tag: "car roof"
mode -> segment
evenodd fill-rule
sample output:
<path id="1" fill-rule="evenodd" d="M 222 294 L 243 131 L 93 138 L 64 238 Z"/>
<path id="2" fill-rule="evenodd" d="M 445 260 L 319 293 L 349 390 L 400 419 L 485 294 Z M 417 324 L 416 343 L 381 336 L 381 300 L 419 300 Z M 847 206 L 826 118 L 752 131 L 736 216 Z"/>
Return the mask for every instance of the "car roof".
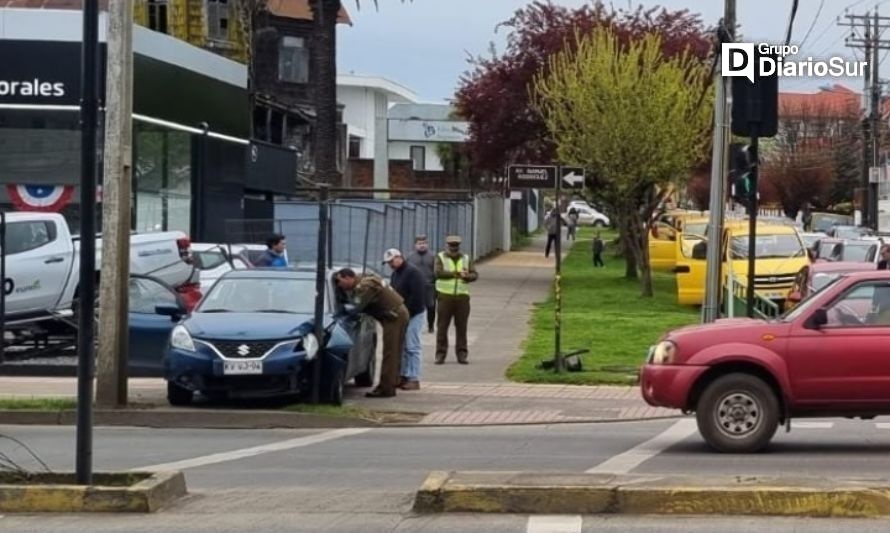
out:
<path id="1" fill-rule="evenodd" d="M 817 273 L 838 272 L 852 272 L 875 271 L 875 266 L 873 263 L 863 262 L 848 262 L 831 262 L 815 263 L 808 266 L 811 272 Z"/>
<path id="2" fill-rule="evenodd" d="M 296 280 L 309 279 L 315 279 L 315 270 L 298 270 L 279 268 L 256 268 L 252 269 L 240 269 L 232 270 L 224 274 L 220 279 L 292 279 Z"/>
<path id="3" fill-rule="evenodd" d="M 881 280 L 885 279 L 890 280 L 890 271 L 886 270 L 877 270 L 874 266 L 869 264 L 872 268 L 868 270 L 845 273 L 843 277 L 848 277 L 857 280 L 879 279 Z"/>

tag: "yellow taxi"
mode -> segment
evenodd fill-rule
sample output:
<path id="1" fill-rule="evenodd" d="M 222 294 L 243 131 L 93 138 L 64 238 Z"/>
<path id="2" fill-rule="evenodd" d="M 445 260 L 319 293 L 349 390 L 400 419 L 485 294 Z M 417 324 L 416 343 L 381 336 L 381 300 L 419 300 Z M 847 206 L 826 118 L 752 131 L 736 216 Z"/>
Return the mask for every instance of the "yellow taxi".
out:
<path id="1" fill-rule="evenodd" d="M 702 234 L 707 226 L 708 218 L 700 212 L 674 211 L 665 214 L 653 223 L 649 238 L 649 261 L 651 270 L 670 271 L 676 266 L 677 256 L 677 245 L 678 235 L 685 233 Z"/>

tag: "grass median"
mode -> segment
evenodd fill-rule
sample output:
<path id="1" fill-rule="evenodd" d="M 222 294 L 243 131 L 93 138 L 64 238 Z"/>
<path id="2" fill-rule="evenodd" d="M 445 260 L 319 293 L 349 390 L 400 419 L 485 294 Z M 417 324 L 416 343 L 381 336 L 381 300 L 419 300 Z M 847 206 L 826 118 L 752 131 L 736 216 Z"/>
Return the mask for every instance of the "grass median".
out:
<path id="1" fill-rule="evenodd" d="M 580 232 L 578 239 L 562 265 L 562 352 L 589 348 L 589 353 L 582 356 L 583 371 L 558 374 L 537 368 L 540 361 L 552 359 L 554 351 L 554 297 L 552 289 L 547 301 L 536 305 L 531 322 L 531 328 L 523 347 L 523 356 L 507 370 L 507 377 L 514 381 L 530 383 L 597 384 L 634 384 L 637 369 L 644 361 L 648 348 L 667 330 L 681 326 L 697 323 L 700 315 L 698 309 L 677 305 L 674 273 L 653 273 L 654 298 L 640 297 L 640 281 L 624 279 L 625 259 L 615 256 L 615 249 L 608 245 L 604 257 L 606 268 L 594 269 L 592 265 L 592 230 L 586 229 Z M 610 243 L 616 236 L 613 232 L 603 232 L 603 239 Z"/>
<path id="2" fill-rule="evenodd" d="M 70 399 L 60 398 L 50 398 L 32 397 L 30 398 L 0 398 L 0 410 L 14 411 L 60 411 L 76 409 L 76 401 Z"/>

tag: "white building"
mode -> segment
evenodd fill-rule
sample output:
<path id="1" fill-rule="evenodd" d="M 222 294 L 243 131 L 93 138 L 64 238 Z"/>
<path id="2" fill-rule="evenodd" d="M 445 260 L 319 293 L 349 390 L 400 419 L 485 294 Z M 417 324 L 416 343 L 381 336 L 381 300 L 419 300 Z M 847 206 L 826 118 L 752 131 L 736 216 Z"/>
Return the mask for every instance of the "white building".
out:
<path id="1" fill-rule="evenodd" d="M 395 82 L 380 77 L 341 75 L 338 79 L 338 101 L 344 106 L 343 119 L 347 126 L 348 140 L 348 158 L 353 159 L 369 159 L 374 161 L 374 188 L 389 188 L 389 160 L 411 160 L 415 171 L 445 171 L 436 149 L 443 143 L 461 143 L 466 141 L 468 133 L 468 123 L 453 120 L 453 108 L 446 104 L 423 104 L 413 91 Z"/>

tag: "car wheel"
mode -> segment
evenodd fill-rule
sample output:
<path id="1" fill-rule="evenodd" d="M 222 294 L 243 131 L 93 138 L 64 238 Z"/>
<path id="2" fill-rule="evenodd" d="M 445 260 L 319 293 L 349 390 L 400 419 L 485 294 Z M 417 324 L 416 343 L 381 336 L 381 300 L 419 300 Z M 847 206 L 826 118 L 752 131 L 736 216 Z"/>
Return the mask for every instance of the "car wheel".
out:
<path id="1" fill-rule="evenodd" d="M 329 384 L 327 393 L 324 399 L 327 403 L 337 406 L 342 405 L 344 397 L 345 370 L 342 368 L 336 372 Z"/>
<path id="2" fill-rule="evenodd" d="M 359 387 L 372 387 L 374 383 L 374 379 L 376 367 L 376 356 L 377 338 L 375 334 L 372 344 L 371 356 L 366 371 L 355 376 L 355 385 Z"/>
<path id="3" fill-rule="evenodd" d="M 597 228 L 601 228 L 605 227 L 605 223 L 601 220 L 595 220 L 593 226 Z"/>
<path id="4" fill-rule="evenodd" d="M 193 391 L 184 388 L 171 381 L 167 381 L 167 399 L 171 406 L 187 406 L 191 404 L 194 396 Z"/>
<path id="5" fill-rule="evenodd" d="M 779 417 L 779 401 L 770 386 L 761 379 L 749 374 L 735 373 L 720 377 L 708 385 L 701 396 L 696 407 L 696 415 L 699 432 L 707 443 L 716 450 L 723 453 L 751 453 L 761 451 L 766 447 L 777 430 Z"/>

